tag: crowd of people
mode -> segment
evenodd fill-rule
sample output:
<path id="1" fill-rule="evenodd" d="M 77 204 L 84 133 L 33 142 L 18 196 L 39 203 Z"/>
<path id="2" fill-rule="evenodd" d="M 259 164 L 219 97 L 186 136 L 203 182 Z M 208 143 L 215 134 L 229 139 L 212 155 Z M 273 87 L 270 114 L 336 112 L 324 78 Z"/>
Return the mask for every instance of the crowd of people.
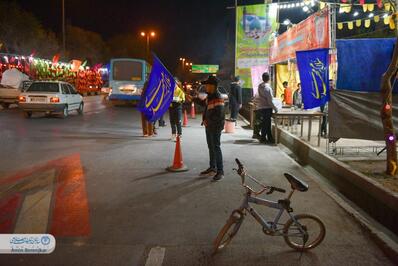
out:
<path id="1" fill-rule="evenodd" d="M 225 117 L 225 97 L 219 92 L 219 80 L 214 76 L 209 76 L 206 80 L 201 83 L 205 89 L 205 95 L 189 89 L 177 80 L 172 102 L 169 108 L 169 112 L 171 132 L 171 140 L 175 141 L 182 136 L 182 128 L 183 112 L 189 110 L 193 102 L 203 107 L 202 124 L 205 128 L 205 132 L 209 155 L 209 167 L 199 174 L 209 176 L 213 176 L 213 181 L 219 181 L 224 177 L 223 158 L 221 147 L 221 134 L 224 129 Z M 273 99 L 273 90 L 270 83 L 270 74 L 266 72 L 262 74 L 262 83 L 259 84 L 257 94 L 254 96 L 253 101 L 255 108 L 255 122 L 253 132 L 253 138 L 257 139 L 262 143 L 268 145 L 276 145 L 271 128 L 271 120 L 273 112 L 277 113 L 278 109 L 275 105 Z M 228 96 L 231 121 L 236 121 L 238 117 L 239 111 L 242 107 L 242 90 L 239 77 L 234 77 L 231 83 Z M 301 87 L 300 83 L 297 84 L 297 89 L 293 91 L 288 85 L 288 81 L 283 83 L 284 93 L 282 96 L 284 105 L 296 106 L 299 110 L 303 108 L 303 103 Z M 156 135 L 156 121 L 153 123 L 148 122 L 143 114 L 142 119 L 143 136 L 146 137 Z M 167 126 L 162 116 L 157 122 L 160 127 Z M 297 124 L 303 122 L 298 118 Z"/>

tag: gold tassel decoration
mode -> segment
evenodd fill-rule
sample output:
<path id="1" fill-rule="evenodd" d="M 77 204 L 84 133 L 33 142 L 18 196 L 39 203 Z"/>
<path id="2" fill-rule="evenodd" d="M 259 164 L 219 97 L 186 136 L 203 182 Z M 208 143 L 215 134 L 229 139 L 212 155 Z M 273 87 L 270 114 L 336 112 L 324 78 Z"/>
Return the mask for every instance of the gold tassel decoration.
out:
<path id="1" fill-rule="evenodd" d="M 339 30 L 342 30 L 343 28 L 343 23 L 337 23 L 337 26 Z"/>
<path id="2" fill-rule="evenodd" d="M 365 28 L 369 28 L 371 24 L 371 20 L 370 19 L 366 19 L 365 22 Z"/>
<path id="3" fill-rule="evenodd" d="M 374 9 L 374 4 L 368 4 L 368 11 L 372 12 Z"/>
<path id="4" fill-rule="evenodd" d="M 368 6 L 367 8 L 367 4 L 363 4 L 365 5 L 362 5 L 363 9 L 363 12 L 367 12 Z"/>
<path id="5" fill-rule="evenodd" d="M 390 24 L 390 16 L 386 17 L 384 19 L 384 24 L 386 25 Z"/>
<path id="6" fill-rule="evenodd" d="M 356 27 L 360 27 L 362 23 L 360 22 L 363 22 L 359 19 L 357 20 L 356 21 Z"/>
<path id="7" fill-rule="evenodd" d="M 353 21 L 351 21 L 347 23 L 348 25 L 348 29 L 351 30 L 353 29 Z"/>
<path id="8" fill-rule="evenodd" d="M 384 8 L 386 11 L 390 11 L 391 7 L 391 3 L 384 3 Z"/>
<path id="9" fill-rule="evenodd" d="M 380 22 L 380 16 L 376 16 L 375 15 L 374 20 L 376 23 Z"/>
<path id="10" fill-rule="evenodd" d="M 392 30 L 396 28 L 395 24 L 394 19 L 390 18 L 389 25 L 390 29 Z"/>

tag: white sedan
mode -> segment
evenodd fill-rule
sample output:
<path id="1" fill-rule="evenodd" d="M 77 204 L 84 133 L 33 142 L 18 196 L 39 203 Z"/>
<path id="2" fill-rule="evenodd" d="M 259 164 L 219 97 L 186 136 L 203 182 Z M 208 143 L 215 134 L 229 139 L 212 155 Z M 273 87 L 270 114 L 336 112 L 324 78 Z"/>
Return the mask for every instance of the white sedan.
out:
<path id="1" fill-rule="evenodd" d="M 69 111 L 76 110 L 79 114 L 83 114 L 83 109 L 84 105 L 83 98 L 74 88 L 71 84 L 59 81 L 34 81 L 26 91 L 19 96 L 19 106 L 23 111 L 26 118 L 30 118 L 34 112 L 43 112 L 47 114 L 60 113 L 63 118 L 68 116 Z"/>

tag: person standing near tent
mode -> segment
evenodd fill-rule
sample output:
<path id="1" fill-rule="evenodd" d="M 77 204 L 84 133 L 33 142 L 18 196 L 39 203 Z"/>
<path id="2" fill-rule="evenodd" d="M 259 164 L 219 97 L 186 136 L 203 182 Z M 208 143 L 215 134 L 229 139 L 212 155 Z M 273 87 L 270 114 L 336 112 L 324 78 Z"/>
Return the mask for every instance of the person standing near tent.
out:
<path id="1" fill-rule="evenodd" d="M 293 105 L 292 90 L 288 85 L 288 82 L 286 81 L 283 82 L 284 92 L 283 97 L 283 101 L 285 104 L 286 105 Z"/>
<path id="2" fill-rule="evenodd" d="M 208 98 L 197 102 L 200 104 L 206 106 L 203 114 L 203 120 L 202 124 L 205 126 L 207 143 L 209 151 L 209 168 L 199 174 L 206 175 L 214 174 L 212 181 L 219 181 L 224 177 L 223 162 L 223 158 L 221 148 L 221 133 L 224 128 L 225 118 L 225 109 L 223 97 L 217 88 L 218 84 L 217 78 L 213 76 L 209 76 L 207 80 L 201 83 L 205 85 Z"/>
<path id="3" fill-rule="evenodd" d="M 171 140 L 176 141 L 177 134 L 180 138 L 181 137 L 182 133 L 182 105 L 185 101 L 185 94 L 181 88 L 181 82 L 177 81 L 176 87 L 175 87 L 173 99 L 169 109 L 170 123 L 172 134 Z"/>
<path id="4" fill-rule="evenodd" d="M 231 113 L 230 118 L 231 120 L 236 121 L 240 110 L 242 106 L 242 89 L 240 85 L 240 78 L 241 77 L 237 76 L 233 78 L 233 81 L 230 86 L 229 101 L 229 105 Z"/>
<path id="5" fill-rule="evenodd" d="M 270 79 L 270 76 L 268 72 L 264 72 L 262 76 L 263 82 L 259 85 L 257 94 L 255 100 L 256 116 L 259 115 L 261 122 L 261 135 L 260 142 L 269 144 L 273 144 L 275 143 L 274 139 L 272 135 L 271 124 L 272 111 L 278 112 L 277 108 L 272 101 L 273 99 L 272 89 L 269 83 Z"/>
<path id="6" fill-rule="evenodd" d="M 295 107 L 296 108 L 301 109 L 303 106 L 302 96 L 301 87 L 301 83 L 298 83 L 297 85 L 297 89 L 294 91 L 293 96 L 293 103 Z M 297 117 L 298 121 L 298 124 L 302 123 L 301 122 L 300 117 Z M 293 125 L 294 123 L 295 117 L 294 119 L 293 117 Z"/>

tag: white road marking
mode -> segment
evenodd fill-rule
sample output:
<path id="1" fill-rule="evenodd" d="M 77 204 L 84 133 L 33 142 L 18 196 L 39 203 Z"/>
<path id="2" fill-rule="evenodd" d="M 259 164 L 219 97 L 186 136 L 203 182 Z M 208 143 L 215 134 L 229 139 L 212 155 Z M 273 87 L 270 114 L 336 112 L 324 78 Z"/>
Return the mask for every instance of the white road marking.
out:
<path id="1" fill-rule="evenodd" d="M 163 262 L 165 254 L 165 248 L 159 247 L 155 247 L 150 250 L 145 266 L 161 266 Z"/>
<path id="2" fill-rule="evenodd" d="M 46 233 L 47 231 L 48 220 L 53 189 L 53 182 L 55 175 L 55 170 L 50 170 L 36 177 L 37 179 L 32 181 L 32 184 L 28 184 L 27 190 L 31 185 L 33 190 L 37 188 L 37 191 L 31 194 L 26 195 L 22 205 L 21 211 L 18 218 L 15 228 L 14 233 Z"/>

